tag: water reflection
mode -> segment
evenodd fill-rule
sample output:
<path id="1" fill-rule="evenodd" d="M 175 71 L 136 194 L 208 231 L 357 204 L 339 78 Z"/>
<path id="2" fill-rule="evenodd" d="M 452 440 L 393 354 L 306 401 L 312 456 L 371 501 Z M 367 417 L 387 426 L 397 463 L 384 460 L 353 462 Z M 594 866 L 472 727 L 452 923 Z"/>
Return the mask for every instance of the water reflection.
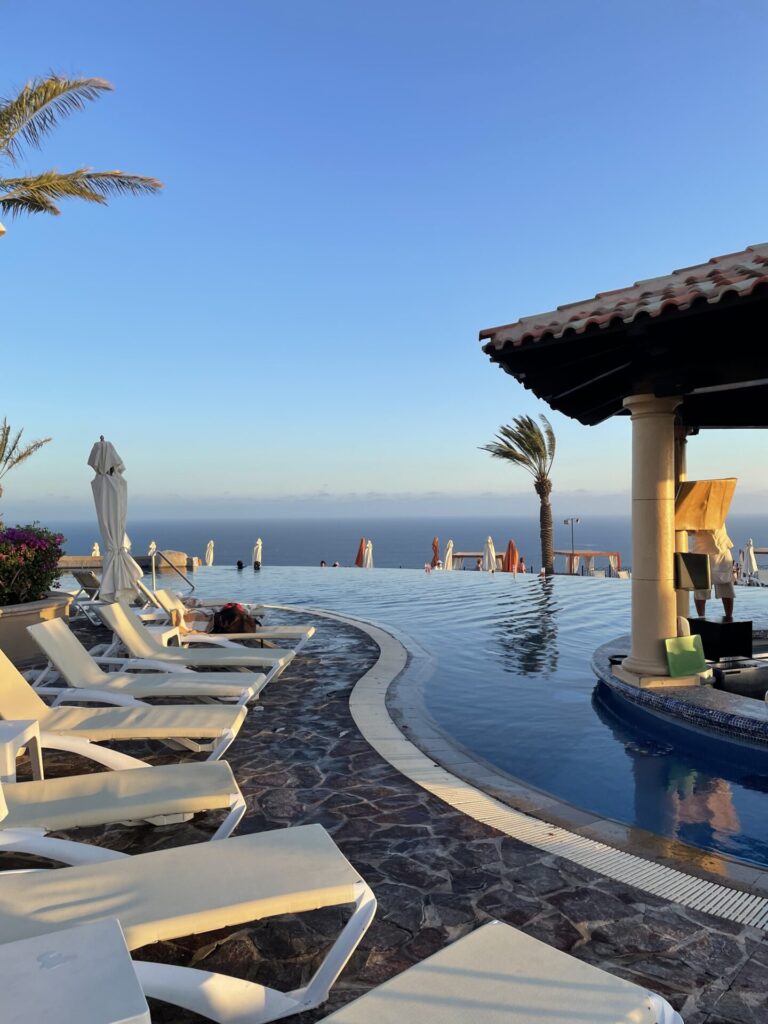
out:
<path id="1" fill-rule="evenodd" d="M 694 768 L 679 749 L 623 722 L 604 701 L 602 684 L 598 684 L 593 692 L 593 706 L 600 719 L 609 727 L 631 761 L 634 784 L 634 821 L 636 825 L 651 832 L 674 837 L 687 842 L 700 843 L 704 837 L 715 841 L 720 848 L 728 848 L 732 843 L 732 837 L 739 834 L 741 827 L 739 816 L 733 802 L 733 792 L 729 781 L 715 774 L 706 774 Z"/>
<path id="2" fill-rule="evenodd" d="M 519 595 L 510 596 L 505 605 L 499 608 L 499 616 L 494 625 L 495 636 L 498 640 L 502 664 L 505 671 L 520 675 L 540 675 L 546 678 L 555 673 L 558 664 L 557 621 L 558 606 L 555 596 L 553 578 L 540 578 L 526 586 L 526 601 L 521 601 Z"/>

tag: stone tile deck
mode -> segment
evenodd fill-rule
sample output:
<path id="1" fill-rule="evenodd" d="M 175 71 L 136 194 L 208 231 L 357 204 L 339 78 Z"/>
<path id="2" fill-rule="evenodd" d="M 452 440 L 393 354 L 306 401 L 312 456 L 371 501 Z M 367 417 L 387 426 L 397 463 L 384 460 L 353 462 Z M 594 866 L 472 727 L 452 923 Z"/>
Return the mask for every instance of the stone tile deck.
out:
<path id="1" fill-rule="evenodd" d="M 762 933 L 682 908 L 526 846 L 460 814 L 406 779 L 375 753 L 359 735 L 349 714 L 348 697 L 355 682 L 377 659 L 377 647 L 353 626 L 317 618 L 318 632 L 298 660 L 262 694 L 261 711 L 252 711 L 228 756 L 249 805 L 241 833 L 320 821 L 373 888 L 380 904 L 376 920 L 323 1008 L 292 1018 L 298 1024 L 309 1024 L 492 917 L 498 918 L 606 970 L 663 993 L 683 1015 L 687 1024 L 763 1024 L 768 1018 L 768 938 Z M 298 918 L 283 918 L 146 948 L 141 957 L 221 970 L 283 989 L 302 984 L 340 926 L 338 911 L 321 911 Z M 214 816 L 180 826 L 88 829 L 70 835 L 134 852 L 198 841 L 211 834 Z M 194 1024 L 198 1016 L 156 1003 L 152 1018 L 159 1024 Z M 174 761 L 177 755 L 137 743 L 122 748 L 160 764 Z M 76 759 L 58 755 L 47 757 L 48 774 L 73 771 Z M 273 620 L 311 621 L 311 616 L 282 614 Z"/>

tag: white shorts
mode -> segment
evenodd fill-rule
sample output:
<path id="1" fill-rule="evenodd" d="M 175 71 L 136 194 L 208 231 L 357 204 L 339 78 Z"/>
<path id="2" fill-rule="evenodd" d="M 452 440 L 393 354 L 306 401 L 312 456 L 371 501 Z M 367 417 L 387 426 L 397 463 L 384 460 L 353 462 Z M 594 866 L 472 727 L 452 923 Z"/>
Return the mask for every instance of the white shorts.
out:
<path id="1" fill-rule="evenodd" d="M 721 599 L 735 599 L 735 591 L 734 584 L 730 582 L 719 583 L 715 582 L 714 585 L 715 597 Z M 694 599 L 699 600 L 708 600 L 711 596 L 711 590 L 696 590 L 694 593 Z"/>

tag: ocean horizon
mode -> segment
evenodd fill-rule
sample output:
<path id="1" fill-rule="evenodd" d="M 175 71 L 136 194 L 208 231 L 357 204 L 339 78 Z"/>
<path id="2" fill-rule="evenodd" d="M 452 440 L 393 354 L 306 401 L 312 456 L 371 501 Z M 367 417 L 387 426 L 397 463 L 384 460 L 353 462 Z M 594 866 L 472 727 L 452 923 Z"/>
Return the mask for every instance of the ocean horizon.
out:
<path id="1" fill-rule="evenodd" d="M 492 536 L 497 552 L 503 552 L 512 538 L 530 571 L 537 571 L 541 564 L 538 515 L 510 516 L 368 517 L 287 519 L 283 518 L 245 519 L 129 519 L 127 530 L 134 555 L 145 554 L 151 540 L 161 549 L 172 549 L 202 558 L 209 540 L 214 540 L 214 562 L 221 565 L 250 564 L 253 545 L 259 536 L 263 541 L 263 565 L 296 566 L 317 566 L 321 560 L 346 566 L 353 565 L 361 536 L 372 540 L 375 567 L 423 569 L 424 563 L 432 558 L 432 537 L 439 536 L 441 554 L 450 538 L 456 551 L 481 551 L 487 537 Z M 575 550 L 620 551 L 622 565 L 631 566 L 631 521 L 629 516 L 583 516 L 573 529 Z M 47 524 L 65 534 L 64 551 L 72 555 L 89 555 L 94 542 L 102 543 L 95 517 Z M 752 537 L 757 546 L 768 547 L 768 515 L 732 516 L 726 524 L 737 551 Z M 556 550 L 571 550 L 571 528 L 556 519 L 554 526 Z M 564 571 L 564 559 L 556 559 L 556 570 Z"/>

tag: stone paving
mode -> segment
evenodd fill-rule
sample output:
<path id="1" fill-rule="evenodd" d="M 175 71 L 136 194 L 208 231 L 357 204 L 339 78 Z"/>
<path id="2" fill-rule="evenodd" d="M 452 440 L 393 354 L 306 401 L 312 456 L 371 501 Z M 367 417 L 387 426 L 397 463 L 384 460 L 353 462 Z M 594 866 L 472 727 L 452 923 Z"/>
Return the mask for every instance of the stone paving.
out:
<path id="1" fill-rule="evenodd" d="M 761 932 L 683 908 L 538 851 L 462 815 L 410 782 L 373 752 L 354 727 L 347 703 L 353 684 L 377 659 L 377 648 L 367 635 L 348 625 L 317 618 L 318 633 L 295 663 L 263 693 L 259 711 L 253 709 L 227 756 L 249 804 L 240 833 L 313 822 L 321 822 L 376 893 L 379 906 L 374 923 L 323 1008 L 291 1018 L 298 1024 L 309 1024 L 491 918 L 497 918 L 582 959 L 665 995 L 690 1024 L 764 1024 L 768 1019 L 768 938 Z M 220 970 L 285 990 L 304 983 L 340 928 L 341 913 L 330 909 L 147 947 L 140 957 Z M 205 840 L 216 825 L 214 815 L 181 826 L 87 829 L 69 835 L 133 852 Z M 160 1024 L 194 1024 L 201 1017 L 156 1003 L 152 1019 Z M 49 775 L 87 769 L 84 763 L 64 754 L 46 757 Z M 179 757 L 161 748 L 135 744 L 121 748 L 159 764 Z M 272 621 L 313 621 L 309 615 L 272 614 Z M 98 632 L 88 630 L 88 641 L 97 642 Z"/>

